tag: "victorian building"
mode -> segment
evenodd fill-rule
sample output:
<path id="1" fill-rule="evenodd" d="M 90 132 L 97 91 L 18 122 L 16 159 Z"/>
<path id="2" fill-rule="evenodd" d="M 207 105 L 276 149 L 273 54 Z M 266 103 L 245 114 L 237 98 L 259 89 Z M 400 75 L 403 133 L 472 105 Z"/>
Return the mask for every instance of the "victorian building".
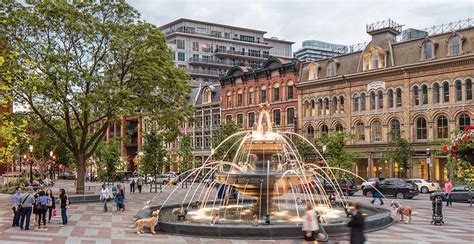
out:
<path id="1" fill-rule="evenodd" d="M 242 126 L 244 130 L 251 129 L 256 123 L 258 119 L 259 104 L 264 103 L 268 103 L 273 123 L 278 130 L 285 131 L 293 131 L 296 125 L 297 109 L 297 92 L 294 86 L 298 80 L 299 61 L 296 59 L 287 59 L 272 57 L 267 60 L 260 69 L 253 69 L 249 67 L 245 67 L 237 66 L 230 69 L 225 76 L 220 79 L 222 87 L 221 94 L 221 108 L 222 118 L 227 122 L 232 121 Z"/>
<path id="2" fill-rule="evenodd" d="M 317 61 L 306 62 L 302 65 L 300 79 L 296 86 L 299 91 L 298 101 L 299 129 L 308 138 L 318 137 L 323 133 L 330 133 L 336 131 L 348 131 L 356 135 L 347 148 L 359 154 L 354 172 L 363 177 L 400 177 L 405 170 L 409 178 L 422 178 L 439 181 L 443 181 L 447 175 L 445 171 L 446 157 L 438 154 L 440 140 L 450 140 L 450 131 L 471 125 L 474 121 L 474 105 L 472 83 L 474 75 L 474 29 L 472 19 L 439 28 L 424 30 L 426 34 L 400 38 L 401 26 L 390 20 L 368 25 L 366 31 L 372 38 L 364 50 Z M 382 153 L 391 149 L 388 145 L 391 133 L 399 133 L 411 143 L 415 151 L 410 160 L 409 169 L 404 169 L 400 163 L 382 160 Z"/>

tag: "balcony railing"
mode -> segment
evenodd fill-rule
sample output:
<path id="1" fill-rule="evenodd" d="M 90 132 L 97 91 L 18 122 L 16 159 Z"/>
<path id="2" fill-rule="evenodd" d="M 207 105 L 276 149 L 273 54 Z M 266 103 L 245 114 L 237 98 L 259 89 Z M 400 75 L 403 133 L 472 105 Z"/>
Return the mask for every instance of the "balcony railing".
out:
<path id="1" fill-rule="evenodd" d="M 259 68 L 261 66 L 260 65 L 252 63 L 236 62 L 225 60 L 203 58 L 191 57 L 189 60 L 189 62 L 196 62 L 200 63 L 211 64 L 227 66 L 243 66 L 255 68 Z"/>
<path id="2" fill-rule="evenodd" d="M 219 38 L 229 40 L 239 41 L 243 42 L 259 44 L 266 45 L 268 45 L 268 42 L 258 41 L 243 40 L 235 37 L 228 37 L 220 35 L 203 32 L 194 30 L 184 29 L 173 29 L 166 32 L 164 33 L 167 35 L 169 35 L 175 33 L 185 33 L 203 36 L 207 36 L 215 38 Z"/>
<path id="3" fill-rule="evenodd" d="M 188 73 L 197 74 L 211 75 L 218 76 L 222 74 L 224 74 L 224 72 L 210 70 L 196 69 L 191 69 L 189 68 L 187 69 Z"/>
<path id="4" fill-rule="evenodd" d="M 254 53 L 248 52 L 239 51 L 231 50 L 216 49 L 214 52 L 217 54 L 219 54 L 219 53 L 232 55 L 245 56 L 259 58 L 265 59 L 269 57 L 269 54 Z"/>

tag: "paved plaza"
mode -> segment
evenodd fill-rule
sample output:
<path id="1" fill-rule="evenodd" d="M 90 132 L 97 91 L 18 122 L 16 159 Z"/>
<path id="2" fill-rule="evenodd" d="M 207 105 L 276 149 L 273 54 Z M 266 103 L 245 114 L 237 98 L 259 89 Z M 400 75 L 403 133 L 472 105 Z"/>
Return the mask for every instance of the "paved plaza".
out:
<path id="1" fill-rule="evenodd" d="M 301 243 L 301 240 L 275 240 L 271 241 L 257 240 L 234 240 L 171 235 L 160 232 L 154 235 L 150 234 L 137 235 L 130 227 L 138 210 L 142 208 L 144 202 L 154 197 L 156 193 L 149 193 L 148 186 L 145 193 L 126 194 L 126 212 L 103 212 L 101 203 L 73 204 L 68 211 L 69 217 L 69 225 L 63 228 L 59 224 L 60 220 L 59 216 L 53 219 L 47 230 L 37 230 L 23 231 L 18 228 L 11 229 L 11 218 L 10 195 L 0 195 L 0 244 L 37 243 L 135 243 L 259 243 Z M 366 234 L 370 243 L 474 243 L 474 208 L 466 204 L 455 203 L 453 208 L 444 208 L 445 226 L 434 226 L 430 224 L 431 214 L 431 203 L 428 199 L 428 195 L 421 194 L 413 200 L 405 200 L 399 201 L 404 205 L 412 207 L 416 213 L 411 224 L 395 223 L 387 229 Z M 176 203 L 181 200 L 186 189 L 179 188 L 170 200 L 170 203 Z M 167 189 L 155 199 L 155 204 L 162 202 L 173 189 Z M 330 243 L 348 243 L 348 237 L 331 238 Z M 360 196 L 351 197 L 351 201 L 358 201 L 369 204 L 370 199 Z M 69 189 L 73 188 L 72 182 L 60 182 L 59 184 Z M 113 209 L 111 202 L 108 209 Z M 389 207 L 387 202 L 383 207 Z"/>

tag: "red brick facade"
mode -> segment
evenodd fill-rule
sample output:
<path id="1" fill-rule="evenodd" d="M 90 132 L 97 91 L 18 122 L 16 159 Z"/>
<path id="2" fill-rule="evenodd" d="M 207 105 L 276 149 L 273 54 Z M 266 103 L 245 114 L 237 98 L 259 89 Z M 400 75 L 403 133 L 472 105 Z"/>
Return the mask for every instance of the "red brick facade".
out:
<path id="1" fill-rule="evenodd" d="M 278 129 L 283 130 L 292 131 L 297 121 L 297 105 L 298 92 L 295 86 L 298 80 L 299 61 L 291 59 L 269 58 L 261 69 L 253 70 L 247 67 L 235 67 L 229 70 L 225 77 L 221 78 L 222 91 L 221 94 L 221 117 L 223 121 L 227 121 L 231 120 L 241 125 L 244 130 L 251 129 L 258 120 L 259 104 L 264 103 L 268 103 L 272 119 Z"/>

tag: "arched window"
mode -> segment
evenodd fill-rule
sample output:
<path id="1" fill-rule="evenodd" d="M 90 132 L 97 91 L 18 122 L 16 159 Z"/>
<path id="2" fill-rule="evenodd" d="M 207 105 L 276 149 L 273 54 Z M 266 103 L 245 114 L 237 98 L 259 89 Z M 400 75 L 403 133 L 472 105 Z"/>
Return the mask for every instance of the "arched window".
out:
<path id="1" fill-rule="evenodd" d="M 383 109 L 383 100 L 384 102 L 383 98 L 384 100 L 383 96 L 383 92 L 381 91 L 379 91 L 377 95 L 377 101 L 378 101 L 377 103 L 378 109 Z"/>
<path id="2" fill-rule="evenodd" d="M 426 119 L 425 119 L 422 117 L 421 117 L 416 120 L 416 131 L 417 139 L 422 140 L 427 139 L 427 126 Z"/>
<path id="3" fill-rule="evenodd" d="M 446 80 L 443 84 L 443 101 L 444 103 L 448 103 L 449 101 L 449 84 Z"/>
<path id="4" fill-rule="evenodd" d="M 394 94 L 392 89 L 389 89 L 388 92 L 388 108 L 393 108 L 394 106 Z"/>
<path id="5" fill-rule="evenodd" d="M 472 100 L 473 96 L 472 81 L 471 79 L 466 79 L 466 100 Z"/>
<path id="6" fill-rule="evenodd" d="M 314 136 L 314 130 L 313 126 L 309 125 L 306 130 L 307 134 L 308 139 L 309 138 L 313 138 Z"/>
<path id="7" fill-rule="evenodd" d="M 460 35 L 453 35 L 449 40 L 449 55 L 456 55 L 460 54 L 461 50 L 461 38 L 458 36 Z"/>
<path id="8" fill-rule="evenodd" d="M 280 90 L 279 85 L 278 83 L 274 85 L 273 92 L 273 100 L 275 101 L 279 101 L 280 99 Z"/>
<path id="9" fill-rule="evenodd" d="M 379 68 L 379 56 L 377 52 L 375 51 L 373 52 L 372 52 L 371 56 L 372 68 L 375 69 Z"/>
<path id="10" fill-rule="evenodd" d="M 241 90 L 239 90 L 237 96 L 237 106 L 240 107 L 243 105 L 243 91 Z"/>
<path id="11" fill-rule="evenodd" d="M 255 123 L 255 113 L 251 112 L 252 113 L 248 113 L 248 128 L 253 128 L 253 127 Z"/>
<path id="12" fill-rule="evenodd" d="M 329 98 L 325 98 L 324 101 L 324 113 L 325 115 L 329 115 L 330 114 L 329 110 L 330 110 Z"/>
<path id="13" fill-rule="evenodd" d="M 365 141 L 365 127 L 363 123 L 359 121 L 356 125 L 355 128 L 355 133 L 357 137 L 358 140 L 361 141 Z"/>
<path id="14" fill-rule="evenodd" d="M 423 45 L 422 50 L 423 48 L 422 52 L 423 54 L 422 59 L 427 60 L 432 59 L 433 57 L 433 43 L 430 41 L 426 41 Z"/>
<path id="15" fill-rule="evenodd" d="M 414 105 L 418 105 L 420 104 L 419 101 L 419 90 L 418 86 L 414 86 L 413 89 L 413 93 Z"/>
<path id="16" fill-rule="evenodd" d="M 363 54 L 363 69 L 364 71 L 369 70 L 381 68 L 385 68 L 385 53 L 380 47 L 372 46 L 368 49 L 368 52 Z"/>
<path id="17" fill-rule="evenodd" d="M 465 127 L 470 126 L 470 120 L 471 120 L 469 116 L 466 114 L 462 114 L 459 119 L 459 129 L 461 130 L 465 130 Z"/>
<path id="18" fill-rule="evenodd" d="M 212 101 L 212 93 L 210 89 L 205 89 L 202 96 L 203 103 L 211 103 Z"/>
<path id="19" fill-rule="evenodd" d="M 226 115 L 226 123 L 231 123 L 232 121 L 232 115 Z"/>
<path id="20" fill-rule="evenodd" d="M 333 97 L 332 100 L 332 102 L 331 107 L 330 105 L 332 111 L 329 112 L 332 114 L 333 114 L 337 112 L 338 101 L 337 97 Z"/>
<path id="21" fill-rule="evenodd" d="M 226 100 L 226 106 L 227 108 L 231 108 L 232 106 L 232 93 L 230 91 L 227 93 Z"/>
<path id="22" fill-rule="evenodd" d="M 314 100 L 311 100 L 311 116 L 316 116 L 316 105 Z"/>
<path id="23" fill-rule="evenodd" d="M 344 106 L 345 106 L 344 102 L 344 98 L 345 97 L 341 96 L 339 98 L 339 112 L 340 114 L 344 114 Z"/>
<path id="24" fill-rule="evenodd" d="M 353 98 L 354 100 L 354 110 L 355 112 L 359 111 L 359 97 L 356 95 L 355 94 Z"/>
<path id="25" fill-rule="evenodd" d="M 327 77 L 337 76 L 336 75 L 336 63 L 332 61 L 332 62 L 329 63 L 327 69 Z"/>
<path id="26" fill-rule="evenodd" d="M 308 66 L 308 70 L 309 74 L 308 79 L 309 80 L 317 79 L 318 77 L 318 68 L 316 64 L 312 63 L 311 62 Z"/>
<path id="27" fill-rule="evenodd" d="M 393 140 L 399 137 L 401 133 L 400 127 L 400 123 L 398 119 L 394 119 L 390 121 L 390 139 Z"/>
<path id="28" fill-rule="evenodd" d="M 264 103 L 267 102 L 267 91 L 265 86 L 263 86 L 262 88 L 261 86 L 260 93 L 260 103 Z"/>
<path id="29" fill-rule="evenodd" d="M 247 95 L 248 97 L 248 105 L 252 105 L 254 102 L 254 91 L 252 87 L 251 90 L 250 88 Z"/>
<path id="30" fill-rule="evenodd" d="M 448 138 L 448 119 L 444 116 L 439 116 L 437 120 L 437 138 Z"/>
<path id="31" fill-rule="evenodd" d="M 397 88 L 396 91 L 396 105 L 397 107 L 401 107 L 402 105 L 402 92 L 401 88 Z"/>
<path id="32" fill-rule="evenodd" d="M 372 135 L 372 140 L 375 141 L 381 141 L 382 139 L 382 127 L 381 122 L 376 120 L 376 121 L 373 122 L 371 127 Z"/>
<path id="33" fill-rule="evenodd" d="M 286 125 L 289 126 L 295 126 L 295 109 L 293 108 L 287 108 L 286 113 L 287 117 L 287 121 Z"/>
<path id="34" fill-rule="evenodd" d="M 440 103 L 440 87 L 438 83 L 434 83 L 433 86 L 433 98 L 434 104 L 436 104 Z"/>
<path id="35" fill-rule="evenodd" d="M 462 101 L 462 84 L 460 80 L 456 80 L 455 83 L 456 97 L 456 101 Z"/>
<path id="36" fill-rule="evenodd" d="M 423 84 L 421 88 L 422 92 L 422 97 L 421 101 L 423 105 L 429 104 L 428 103 L 428 87 L 425 83 L 424 86 Z"/>
<path id="37" fill-rule="evenodd" d="M 339 123 L 337 123 L 335 127 L 335 131 L 338 132 L 342 132 L 343 130 L 343 126 Z"/>
<path id="38" fill-rule="evenodd" d="M 329 134 L 328 133 L 329 130 L 327 125 L 322 125 L 320 130 L 321 134 L 321 135 L 325 134 Z"/>
<path id="39" fill-rule="evenodd" d="M 376 106 L 376 96 L 374 92 L 371 92 L 370 95 L 370 108 L 371 110 L 375 110 Z"/>
<path id="40" fill-rule="evenodd" d="M 361 99 L 360 104 L 360 111 L 365 111 L 366 109 L 366 94 L 364 93 L 362 93 L 360 99 Z"/>
<path id="41" fill-rule="evenodd" d="M 324 113 L 323 108 L 324 110 L 323 101 L 324 100 L 320 99 L 318 101 L 319 106 L 318 104 L 319 114 L 319 115 L 323 115 Z"/>
<path id="42" fill-rule="evenodd" d="M 289 81 L 287 85 L 287 100 L 295 99 L 294 98 L 294 90 L 293 81 Z"/>

